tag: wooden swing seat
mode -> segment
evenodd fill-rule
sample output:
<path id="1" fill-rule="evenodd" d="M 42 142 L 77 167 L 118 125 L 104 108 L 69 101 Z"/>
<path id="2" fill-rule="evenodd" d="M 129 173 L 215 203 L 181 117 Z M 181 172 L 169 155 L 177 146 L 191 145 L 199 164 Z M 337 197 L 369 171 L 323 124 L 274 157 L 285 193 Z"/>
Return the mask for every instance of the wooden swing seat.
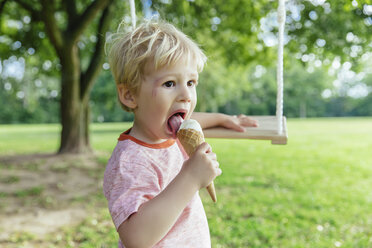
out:
<path id="1" fill-rule="evenodd" d="M 258 121 L 259 127 L 247 127 L 245 132 L 237 132 L 229 129 L 223 128 L 211 128 L 203 130 L 204 136 L 207 138 L 221 138 L 244 139 L 267 140 L 271 140 L 272 144 L 280 144 L 284 145 L 287 144 L 288 135 L 287 134 L 286 119 L 283 115 L 282 121 L 283 119 L 283 129 L 281 134 L 278 134 L 278 130 L 277 117 L 275 116 L 248 116 L 251 118 Z"/>

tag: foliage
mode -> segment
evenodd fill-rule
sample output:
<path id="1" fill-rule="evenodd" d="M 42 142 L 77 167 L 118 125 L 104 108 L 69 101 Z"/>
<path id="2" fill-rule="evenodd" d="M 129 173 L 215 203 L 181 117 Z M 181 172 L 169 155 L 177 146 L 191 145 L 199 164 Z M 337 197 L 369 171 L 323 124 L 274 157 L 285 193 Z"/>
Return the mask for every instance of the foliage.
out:
<path id="1" fill-rule="evenodd" d="M 370 58 L 371 34 L 369 30 L 372 24 L 371 14 L 365 8 L 372 3 L 368 1 L 304 1 L 292 0 L 287 2 L 285 65 L 284 113 L 290 117 L 365 115 L 371 115 L 371 89 L 369 69 L 371 65 L 366 59 Z M 162 1 L 153 0 L 150 11 L 159 13 L 161 17 L 173 23 L 199 43 L 205 51 L 209 58 L 205 71 L 201 74 L 198 89 L 199 101 L 196 110 L 203 111 L 218 111 L 234 114 L 242 113 L 259 115 L 275 113 L 276 85 L 275 81 L 276 49 L 276 1 L 228 1 L 188 1 L 184 0 Z M 0 123 L 13 123 L 56 122 L 61 121 L 60 113 L 61 87 L 59 80 L 61 76 L 61 63 L 46 33 L 44 23 L 33 21 L 36 17 L 23 6 L 30 6 L 24 1 L 4 1 L 0 3 L 6 3 L 1 15 L 0 22 L 2 33 L 0 37 L 0 101 L 7 106 L 0 109 Z M 132 120 L 132 115 L 124 112 L 117 104 L 115 89 L 113 81 L 107 70 L 104 70 L 93 87 L 90 103 L 91 109 L 91 121 L 115 121 Z M 96 30 L 99 19 L 95 19 L 87 28 L 78 41 L 79 52 L 82 74 L 87 68 L 94 52 L 94 48 L 99 35 Z M 121 1 L 112 1 L 115 8 L 109 28 L 113 32 L 122 16 L 126 25 L 130 26 L 128 6 Z M 341 80 L 338 75 L 347 63 L 356 73 L 364 71 L 366 75 L 362 80 L 356 79 L 343 82 L 346 88 L 338 90 L 334 85 L 335 80 Z M 63 1 L 55 1 L 57 26 L 62 29 L 67 28 L 69 22 L 66 7 Z M 24 61 L 25 74 L 20 79 L 6 74 L 6 64 Z M 355 99 L 344 92 L 360 83 L 366 84 L 367 95 Z M 75 1 L 78 13 L 84 12 L 88 1 Z M 145 14 L 142 1 L 136 1 L 137 13 L 140 18 Z M 330 97 L 323 97 L 322 93 L 328 89 L 333 93 Z M 35 9 L 42 8 L 39 0 L 33 2 Z M 335 65 L 339 64 L 336 73 L 330 73 Z M 21 7 L 15 2 L 24 2 Z M 266 42 L 271 36 L 271 44 Z"/>
<path id="2" fill-rule="evenodd" d="M 215 111 L 233 114 L 245 113 L 251 115 L 275 115 L 276 101 L 276 68 L 259 65 L 245 67 L 227 66 L 216 60 L 210 60 L 200 78 L 198 88 L 198 100 L 197 111 Z M 330 76 L 323 67 L 319 67 L 310 72 L 299 63 L 294 60 L 285 64 L 284 114 L 289 117 L 346 116 L 372 116 L 371 93 L 364 97 L 356 98 L 340 95 L 336 92 L 329 99 L 322 96 L 323 90 L 332 89 L 335 76 Z M 27 98 L 18 98 L 17 93 L 20 87 L 25 86 L 20 82 L 14 82 L 11 90 L 0 91 L 1 98 L 9 107 L 0 109 L 0 119 L 2 123 L 39 123 L 58 122 L 59 118 L 58 109 L 59 105 L 58 100 L 60 96 L 54 97 L 55 88 L 49 79 L 49 87 L 36 87 L 29 89 L 33 94 L 26 94 Z M 98 79 L 92 90 L 90 104 L 92 110 L 90 119 L 94 122 L 104 122 L 129 121 L 133 118 L 132 114 L 125 112 L 118 103 L 115 86 L 110 72 L 105 70 Z M 371 74 L 367 74 L 363 80 L 367 87 L 371 87 L 372 79 Z M 15 79 L 11 78 L 4 80 L 0 79 L 0 87 L 3 88 L 5 83 Z"/>
<path id="3" fill-rule="evenodd" d="M 272 3 L 268 0 L 256 1 L 230 1 L 227 5 L 225 1 L 191 1 L 175 0 L 171 4 L 163 3 L 166 1 L 153 1 L 153 8 L 159 12 L 161 17 L 172 22 L 202 45 L 208 55 L 214 59 L 223 60 L 225 65 L 233 64 L 245 64 L 254 60 L 261 62 L 268 63 L 273 55 L 269 48 L 265 47 L 259 39 L 260 25 L 260 19 L 266 16 L 273 7 Z"/>
<path id="4" fill-rule="evenodd" d="M 184 31 L 205 46 L 207 53 L 213 57 L 225 58 L 226 64 L 247 64 L 253 61 L 266 65 L 275 63 L 276 54 L 272 46 L 266 43 L 268 35 L 276 40 L 277 32 L 276 16 L 277 1 L 231 1 L 227 4 L 223 1 L 191 1 L 176 0 L 172 1 L 153 1 L 153 8 L 159 12 L 160 16 L 176 24 Z M 372 35 L 369 31 L 372 21 L 371 14 L 365 9 L 372 3 L 368 1 L 361 2 L 344 0 L 320 1 L 306 1 L 292 0 L 287 2 L 287 11 L 286 30 L 289 40 L 287 46 L 290 54 L 297 54 L 298 56 L 315 54 L 320 60 L 332 60 L 336 57 L 341 57 L 343 61 L 352 61 L 355 67 L 361 55 L 370 50 L 370 43 Z M 276 44 L 275 40 L 270 42 Z"/>
<path id="5" fill-rule="evenodd" d="M 104 71 L 98 79 L 92 90 L 91 96 L 91 100 L 90 104 L 92 111 L 92 121 L 97 122 L 110 122 L 125 121 L 129 121 L 133 120 L 133 114 L 124 111 L 119 104 L 116 90 L 116 86 L 111 74 L 110 71 Z"/>
<path id="6" fill-rule="evenodd" d="M 308 54 L 314 54 L 322 60 L 332 60 L 336 57 L 341 57 L 342 62 L 349 61 L 353 62 L 353 67 L 357 70 L 359 60 L 361 56 L 370 49 L 372 35 L 370 31 L 372 24 L 371 13 L 366 12 L 366 7 L 372 3 L 369 1 L 359 1 L 337 0 L 325 1 L 322 5 L 320 1 L 301 1 L 295 0 L 296 4 L 300 9 L 300 17 L 297 19 L 290 14 L 288 20 L 288 35 L 292 37 L 288 45 L 291 49 L 297 50 L 301 55 Z"/>
<path id="7" fill-rule="evenodd" d="M 106 33 L 112 16 L 113 2 L 106 0 L 98 0 L 88 3 L 84 1 L 77 2 L 73 1 L 37 1 L 27 2 L 20 0 L 7 4 L 7 0 L 3 0 L 0 5 L 0 11 L 6 13 L 6 19 L 8 26 L 10 22 L 19 23 L 18 28 L 22 27 L 22 20 L 33 27 L 41 27 L 39 32 L 25 28 L 22 33 L 35 36 L 39 33 L 40 38 L 46 37 L 50 45 L 45 48 L 38 44 L 37 49 L 45 50 L 38 56 L 45 54 L 49 46 L 55 53 L 54 58 L 61 72 L 60 77 L 60 87 L 61 91 L 60 104 L 60 112 L 62 128 L 59 153 L 78 153 L 90 150 L 88 125 L 89 121 L 89 93 L 103 63 L 103 53 Z M 22 37 L 18 41 L 17 33 L 11 32 L 5 27 L 5 39 L 17 40 L 13 43 L 15 49 L 21 48 L 24 41 L 28 47 L 35 44 Z M 15 7 L 25 10 L 28 15 L 21 18 L 9 10 Z M 36 50 L 30 48 L 26 51 L 31 55 Z M 87 46 L 89 53 L 83 53 Z M 84 39 L 86 34 L 90 35 L 88 39 Z M 40 32 L 45 32 L 41 37 Z M 47 67 L 51 67 L 51 61 Z M 91 45 L 86 46 L 85 42 Z"/>

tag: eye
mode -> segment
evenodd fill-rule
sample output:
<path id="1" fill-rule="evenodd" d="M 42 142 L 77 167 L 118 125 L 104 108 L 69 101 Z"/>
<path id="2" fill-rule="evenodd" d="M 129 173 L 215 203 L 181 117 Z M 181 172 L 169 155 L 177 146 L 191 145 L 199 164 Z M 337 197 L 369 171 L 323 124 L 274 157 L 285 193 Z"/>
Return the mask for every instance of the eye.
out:
<path id="1" fill-rule="evenodd" d="M 164 83 L 163 82 L 163 86 L 167 88 L 169 88 L 175 86 L 175 82 L 173 81 L 168 81 Z"/>
<path id="2" fill-rule="evenodd" d="M 197 85 L 197 81 L 193 80 L 191 80 L 187 82 L 187 86 L 191 87 L 192 86 L 196 86 Z"/>

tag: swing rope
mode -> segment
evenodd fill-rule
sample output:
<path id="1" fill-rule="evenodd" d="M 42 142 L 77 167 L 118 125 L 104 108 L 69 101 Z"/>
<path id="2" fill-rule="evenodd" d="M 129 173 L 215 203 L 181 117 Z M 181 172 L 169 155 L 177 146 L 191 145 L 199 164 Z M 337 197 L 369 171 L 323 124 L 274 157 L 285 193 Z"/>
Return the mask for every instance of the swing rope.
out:
<path id="1" fill-rule="evenodd" d="M 277 12 L 278 22 L 278 45 L 277 78 L 277 95 L 276 112 L 277 122 L 278 134 L 282 134 L 283 130 L 283 62 L 284 32 L 284 26 L 286 17 L 285 4 L 285 0 L 279 0 L 278 13 Z"/>
<path id="2" fill-rule="evenodd" d="M 132 26 L 133 30 L 135 29 L 136 25 L 136 19 L 135 4 L 135 0 L 129 0 L 130 7 L 131 19 Z"/>

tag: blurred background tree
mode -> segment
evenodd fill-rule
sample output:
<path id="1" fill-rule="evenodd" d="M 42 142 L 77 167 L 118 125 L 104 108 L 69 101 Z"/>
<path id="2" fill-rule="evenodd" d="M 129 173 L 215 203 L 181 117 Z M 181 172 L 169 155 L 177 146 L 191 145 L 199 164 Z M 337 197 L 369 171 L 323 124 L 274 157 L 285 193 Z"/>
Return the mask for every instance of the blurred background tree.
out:
<path id="1" fill-rule="evenodd" d="M 103 47 L 106 35 L 115 31 L 121 19 L 130 27 L 130 19 L 127 0 L 70 1 L 66 0 L 0 0 L 0 102 L 0 123 L 17 123 L 60 122 L 62 126 L 60 152 L 80 152 L 89 150 L 89 121 L 132 121 L 132 115 L 122 111 L 117 103 L 115 87 L 108 65 L 104 60 Z M 287 13 L 285 43 L 285 66 L 284 113 L 289 117 L 372 115 L 372 103 L 371 48 L 372 4 L 370 0 L 362 1 L 311 0 L 307 1 L 289 0 L 286 4 Z M 253 115 L 275 114 L 276 84 L 275 76 L 277 33 L 276 14 L 277 2 L 270 0 L 250 1 L 246 0 L 216 1 L 182 0 L 144 0 L 135 2 L 139 18 L 156 15 L 174 24 L 200 44 L 209 58 L 198 87 L 199 100 L 197 111 L 219 111 L 231 114 L 243 113 Z"/>
<path id="2" fill-rule="evenodd" d="M 90 150 L 88 125 L 89 121 L 89 101 L 90 91 L 104 61 L 104 49 L 105 37 L 111 17 L 112 1 L 107 0 L 85 1 L 49 1 L 45 0 L 33 1 L 16 0 L 12 1 L 3 0 L 0 5 L 2 14 L 1 22 L 6 24 L 1 26 L 7 42 L 3 42 L 1 47 L 2 55 L 10 54 L 14 52 L 23 58 L 27 65 L 32 59 L 27 57 L 35 54 L 45 74 L 53 78 L 59 77 L 60 85 L 60 121 L 62 124 L 61 141 L 59 153 L 70 152 L 78 153 Z M 43 72 L 38 70 L 40 77 Z"/>

